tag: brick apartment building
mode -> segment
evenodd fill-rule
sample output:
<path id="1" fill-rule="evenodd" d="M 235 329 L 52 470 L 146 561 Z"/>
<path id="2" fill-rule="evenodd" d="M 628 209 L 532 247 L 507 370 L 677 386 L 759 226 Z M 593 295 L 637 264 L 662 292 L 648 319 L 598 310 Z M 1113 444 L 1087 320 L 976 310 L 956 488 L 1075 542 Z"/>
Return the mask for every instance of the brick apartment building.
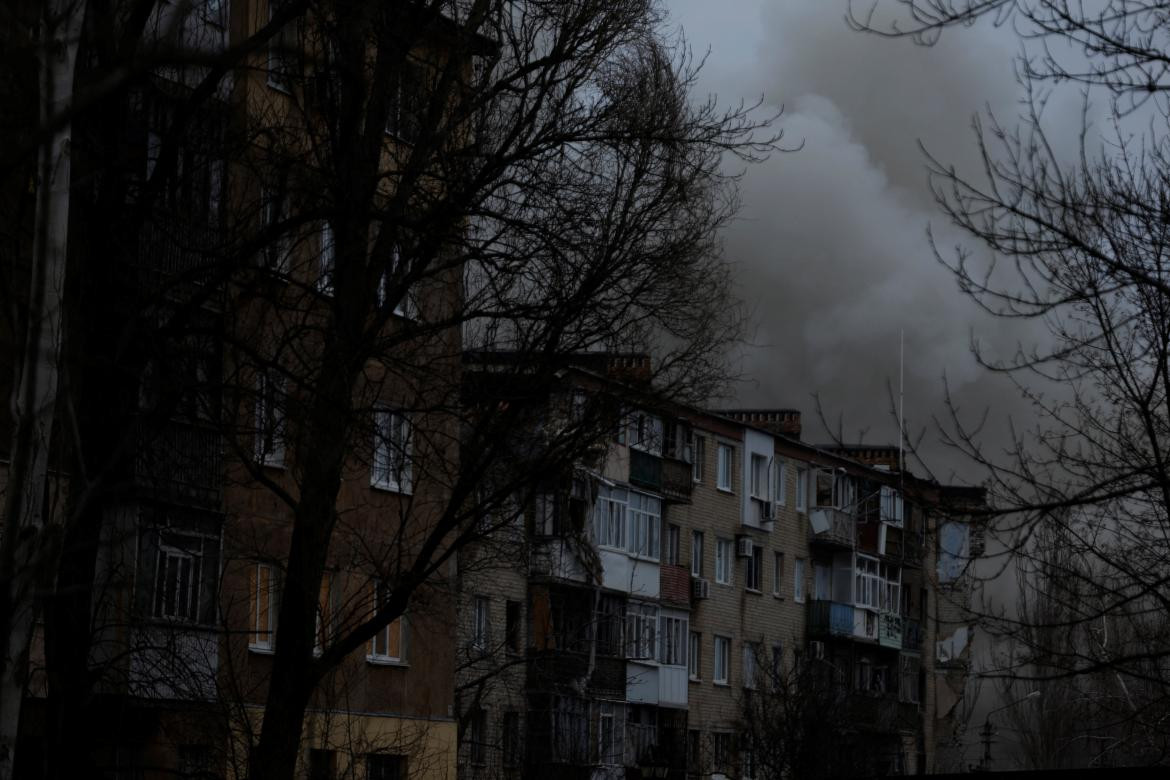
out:
<path id="1" fill-rule="evenodd" d="M 759 771 L 743 737 L 746 696 L 768 695 L 766 664 L 776 673 L 807 663 L 831 676 L 840 695 L 844 725 L 831 760 L 841 775 L 913 774 L 942 767 L 938 746 L 954 734 L 966 677 L 966 652 L 954 637 L 970 630 L 955 591 L 965 576 L 968 524 L 961 511 L 982 501 L 979 491 L 940 486 L 900 472 L 896 448 L 818 448 L 800 441 L 800 414 L 790 410 L 706 411 L 650 402 L 622 367 L 629 357 L 606 367 L 591 356 L 588 367 L 567 378 L 564 395 L 608 394 L 627 410 L 622 424 L 595 458 L 516 510 L 507 552 L 465 553 L 459 581 L 459 651 L 469 653 L 459 697 L 461 777 L 527 777 L 756 777 Z"/>

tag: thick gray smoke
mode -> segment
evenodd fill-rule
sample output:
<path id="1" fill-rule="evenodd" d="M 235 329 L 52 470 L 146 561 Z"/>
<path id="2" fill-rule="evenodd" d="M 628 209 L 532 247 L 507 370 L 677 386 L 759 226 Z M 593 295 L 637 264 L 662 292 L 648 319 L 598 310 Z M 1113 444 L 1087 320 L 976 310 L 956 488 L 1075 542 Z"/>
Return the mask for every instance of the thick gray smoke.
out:
<path id="1" fill-rule="evenodd" d="M 1019 42 L 1012 34 L 988 26 L 956 31 L 931 48 L 859 34 L 847 29 L 843 3 L 823 0 L 763 0 L 718 4 L 702 0 L 677 0 L 670 4 L 672 18 L 698 53 L 711 49 L 700 86 L 725 102 L 762 97 L 773 110 L 783 104 L 784 143 L 801 149 L 750 169 L 743 182 L 741 219 L 725 234 L 725 253 L 739 268 L 743 296 L 753 311 L 755 347 L 744 351 L 742 370 L 752 381 L 738 388 L 738 401 L 745 405 L 796 407 L 805 412 L 805 440 L 823 441 L 828 438 L 814 417 L 812 395 L 818 394 L 835 427 L 839 414 L 845 438 L 883 444 L 897 439 L 886 386 L 899 386 L 899 331 L 905 332 L 905 411 L 911 428 L 929 425 L 932 415 L 943 415 L 944 374 L 964 411 L 974 416 L 988 406 L 993 413 L 989 436 L 1003 436 L 1008 414 L 1025 423 L 1028 413 L 1010 384 L 978 367 L 970 351 L 972 335 L 1004 357 L 1037 339 L 1039 330 L 989 317 L 961 295 L 951 274 L 934 260 L 924 234 L 929 223 L 945 254 L 959 241 L 979 254 L 978 244 L 956 233 L 939 212 L 929 192 L 920 141 L 936 158 L 976 175 L 980 169 L 971 124 L 974 114 L 989 110 L 1012 126 L 1022 111 L 1013 61 Z M 1057 126 L 1080 127 L 1080 104 L 1074 94 L 1050 104 L 1046 118 Z M 941 447 L 927 447 L 938 477 L 979 478 Z"/>

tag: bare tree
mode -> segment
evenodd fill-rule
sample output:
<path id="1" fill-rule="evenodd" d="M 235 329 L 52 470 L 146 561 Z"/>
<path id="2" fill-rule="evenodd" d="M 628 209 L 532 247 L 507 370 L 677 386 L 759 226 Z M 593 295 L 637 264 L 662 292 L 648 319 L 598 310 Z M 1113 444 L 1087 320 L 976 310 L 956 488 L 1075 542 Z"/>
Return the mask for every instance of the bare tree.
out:
<path id="1" fill-rule="evenodd" d="M 1020 127 L 1005 126 L 992 116 L 975 123 L 984 170 L 972 177 L 930 157 L 932 190 L 946 217 L 992 253 L 987 265 L 965 248 L 938 258 L 953 271 L 962 291 L 995 316 L 1037 320 L 1048 330 L 1048 343 L 1000 361 L 978 353 L 983 364 L 1010 377 L 1030 405 L 1036 425 L 1016 430 L 1006 458 L 984 448 L 975 423 L 953 412 L 947 440 L 984 469 L 1000 516 L 993 525 L 1000 542 L 1021 561 L 1033 593 L 1024 615 L 986 614 L 986 623 L 1024 643 L 1027 663 L 996 672 L 1020 680 L 1061 680 L 1081 697 L 1109 682 L 1107 721 L 1128 734 L 1123 743 L 1108 748 L 1111 762 L 1164 763 L 1169 644 L 1164 619 L 1168 602 L 1170 479 L 1166 457 L 1170 424 L 1170 327 L 1165 228 L 1170 179 L 1166 58 L 1170 43 L 1166 3 L 1117 0 L 1094 5 L 1050 0 L 902 0 L 851 3 L 850 20 L 857 28 L 931 43 L 950 28 L 986 18 L 1027 41 L 1019 70 L 1031 107 Z M 1113 117 L 1108 138 L 1087 125 L 1080 130 L 1079 154 L 1063 158 L 1043 125 L 1044 94 L 1063 82 L 1079 85 L 1088 100 L 1107 100 Z M 1144 121 L 1136 133 L 1126 123 L 1140 116 Z M 1054 558 L 1049 547 L 1057 539 L 1063 550 Z M 1105 743 L 1085 755 L 1102 756 Z"/>
<path id="2" fill-rule="evenodd" d="M 735 176 L 724 173 L 725 153 L 748 163 L 774 150 L 776 139 L 748 107 L 691 102 L 696 69 L 683 45 L 667 40 L 654 2 L 371 2 L 274 4 L 254 35 L 207 48 L 201 12 L 144 3 L 96 18 L 78 35 L 86 100 L 38 121 L 32 136 L 72 121 L 86 125 L 87 187 L 71 190 L 87 239 L 71 261 L 87 291 L 62 346 L 74 377 L 59 438 L 70 483 L 59 548 L 38 565 L 5 568 L 4 587 L 33 572 L 48 590 L 21 607 L 45 612 L 51 760 L 61 775 L 85 773 L 89 749 L 53 750 L 94 713 L 93 693 L 110 684 L 138 685 L 145 650 L 109 640 L 136 612 L 115 609 L 120 572 L 136 568 L 126 539 L 174 532 L 171 519 L 144 531 L 113 510 L 128 501 L 127 481 L 198 476 L 189 442 L 209 442 L 209 499 L 267 501 L 271 533 L 222 528 L 224 581 L 206 585 L 226 652 L 216 694 L 239 730 L 255 727 L 233 697 L 248 688 L 229 661 L 242 641 L 240 560 L 267 560 L 280 572 L 271 671 L 257 688 L 264 714 L 249 761 L 254 777 L 292 777 L 309 706 L 376 636 L 410 610 L 442 612 L 447 566 L 458 547 L 484 532 L 474 521 L 488 508 L 531 495 L 610 430 L 619 410 L 600 405 L 562 425 L 531 417 L 541 405 L 466 403 L 461 368 L 465 349 L 508 351 L 513 360 L 497 379 L 537 395 L 552 393 L 565 354 L 617 349 L 652 353 L 657 384 L 684 401 L 702 398 L 726 375 L 721 356 L 741 324 L 716 235 L 736 209 Z M 321 590 L 345 559 L 356 572 L 338 589 L 323 633 Z M 126 302 L 114 258 L 128 254 L 144 260 Z M 352 494 L 373 472 L 387 491 L 362 504 Z M 505 455 L 518 468 L 483 490 L 491 464 Z M 9 492 L 9 501 L 41 496 L 44 477 Z M 157 634 L 151 651 L 182 655 L 182 641 Z M 194 432 L 180 442 L 163 435 L 180 416 Z M 21 534 L 5 532 L 4 555 L 14 561 Z M 539 430 L 519 454 L 510 431 Z M 176 680 L 151 679 L 174 694 Z M 149 664 L 158 679 L 171 666 Z"/>

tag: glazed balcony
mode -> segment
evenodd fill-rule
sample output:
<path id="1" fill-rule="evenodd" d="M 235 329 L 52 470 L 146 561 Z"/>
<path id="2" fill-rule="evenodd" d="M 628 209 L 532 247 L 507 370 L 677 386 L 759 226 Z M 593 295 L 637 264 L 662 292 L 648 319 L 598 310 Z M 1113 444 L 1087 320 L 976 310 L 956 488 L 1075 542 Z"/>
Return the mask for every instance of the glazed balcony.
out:
<path id="1" fill-rule="evenodd" d="M 854 609 L 852 605 L 824 600 L 811 600 L 808 605 L 808 632 L 810 636 L 834 636 L 849 637 L 853 635 L 854 629 Z"/>

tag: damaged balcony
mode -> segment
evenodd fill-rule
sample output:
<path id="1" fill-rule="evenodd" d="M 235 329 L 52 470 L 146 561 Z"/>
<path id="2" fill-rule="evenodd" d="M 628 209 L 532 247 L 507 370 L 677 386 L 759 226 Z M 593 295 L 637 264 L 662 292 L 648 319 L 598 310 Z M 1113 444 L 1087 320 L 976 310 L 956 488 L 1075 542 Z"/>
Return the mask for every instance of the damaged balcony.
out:
<path id="1" fill-rule="evenodd" d="M 854 518 L 852 512 L 829 506 L 817 506 L 809 509 L 808 516 L 812 534 L 811 541 L 837 546 L 853 548 L 856 542 L 856 532 Z"/>

